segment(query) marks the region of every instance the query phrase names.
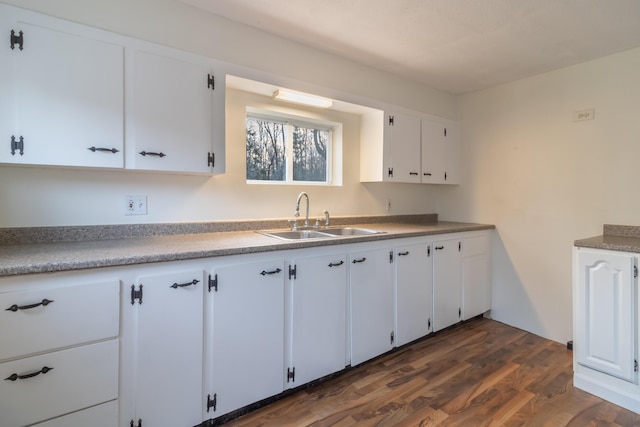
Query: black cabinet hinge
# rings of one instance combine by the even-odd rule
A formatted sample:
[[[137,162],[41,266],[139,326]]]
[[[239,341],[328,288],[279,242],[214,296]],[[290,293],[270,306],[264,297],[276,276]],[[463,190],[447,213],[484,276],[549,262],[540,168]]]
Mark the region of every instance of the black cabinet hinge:
[[[444,130],[443,134],[444,132],[444,137],[448,136],[447,135],[447,129],[445,126]]]
[[[131,420],[130,423],[130,427],[142,427],[142,422],[140,418],[137,423],[138,424],[134,424],[134,420]]]
[[[16,44],[18,45],[19,49],[19,50],[23,50],[23,31],[20,31],[16,34],[14,30],[11,30],[10,37],[10,47],[12,50],[14,49]]]
[[[389,254],[389,262],[392,263],[393,263],[393,259],[394,259],[393,255],[393,251],[390,251]]]
[[[287,383],[291,381],[291,382],[295,382],[295,367],[291,368],[293,369],[287,368]]]
[[[139,290],[135,291],[135,285],[131,285],[131,304],[134,305],[136,299],[138,299],[139,304],[142,304],[143,290],[143,285],[139,285]]]
[[[211,167],[214,167],[215,165],[215,153],[208,153],[207,160],[207,165]]]
[[[462,248],[461,247],[461,241],[459,241],[458,248],[458,249],[460,253]]]
[[[215,79],[213,75],[212,74],[208,74],[207,79],[207,88],[209,88],[213,90],[215,90]]]
[[[218,278],[217,274],[212,275],[214,276],[210,275],[208,277],[208,291],[211,292],[211,289],[214,289],[216,293],[218,290]]]
[[[634,278],[637,278],[638,276],[638,267],[634,265]]]
[[[16,151],[19,151],[19,154],[22,155],[24,154],[24,141],[23,136],[21,136],[17,139],[13,134],[11,137],[11,155],[15,155]]]
[[[444,179],[446,182],[447,178],[447,174],[445,171],[444,175]]]
[[[393,330],[390,334],[390,343],[393,347],[395,340],[395,338],[394,333]]]
[[[389,126],[394,126],[394,116],[391,116],[390,114],[389,119]]]
[[[209,410],[213,409],[214,413],[216,411],[217,403],[217,394],[214,393],[213,398],[212,400],[210,393],[207,397],[207,413],[211,411]]]
[[[388,177],[393,177],[393,168],[388,168]]]
[[[293,269],[291,265],[289,265],[289,279],[296,278],[297,278],[297,265],[293,265]]]
[[[461,317],[461,308],[459,308],[458,313],[460,319]]]
[[[427,252],[427,256],[430,257],[431,255],[431,246],[428,246]]]
[[[638,372],[638,363],[637,359],[634,359],[634,372]]]
[[[428,322],[428,330],[432,329],[431,328],[431,320],[429,317]]]

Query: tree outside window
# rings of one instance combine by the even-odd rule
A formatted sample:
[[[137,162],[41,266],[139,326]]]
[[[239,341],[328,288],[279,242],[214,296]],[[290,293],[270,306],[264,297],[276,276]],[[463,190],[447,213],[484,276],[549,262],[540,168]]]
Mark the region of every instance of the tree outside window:
[[[328,163],[332,130],[326,128],[305,124],[299,124],[251,116],[247,116],[246,123],[246,150],[247,180],[287,182],[321,182],[328,183]]]

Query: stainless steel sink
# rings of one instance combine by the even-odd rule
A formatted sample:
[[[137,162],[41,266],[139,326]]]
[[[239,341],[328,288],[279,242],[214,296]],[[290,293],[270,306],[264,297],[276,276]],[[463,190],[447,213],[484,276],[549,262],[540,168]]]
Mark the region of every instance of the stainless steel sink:
[[[384,232],[361,228],[345,227],[338,227],[334,228],[317,230],[298,230],[276,231],[258,231],[258,233],[283,240],[296,240],[317,239],[356,236],[361,236],[384,233]]]
[[[385,232],[373,230],[361,228],[347,227],[343,227],[341,228],[335,228],[323,229],[322,232],[336,236],[362,236],[366,235],[381,234]]]
[[[298,230],[294,231],[259,231],[259,233],[272,237],[284,240],[301,240],[305,239],[328,238],[335,237],[335,236],[321,232],[313,230]]]

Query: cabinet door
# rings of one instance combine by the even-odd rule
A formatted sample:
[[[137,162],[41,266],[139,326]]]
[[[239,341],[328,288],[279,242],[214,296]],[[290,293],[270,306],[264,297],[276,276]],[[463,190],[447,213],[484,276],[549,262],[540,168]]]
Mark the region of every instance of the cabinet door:
[[[288,365],[291,372],[295,368],[295,379],[287,383],[292,388],[338,371],[345,368],[346,351],[347,275],[347,254],[337,254],[294,259],[295,277],[292,282],[290,290],[292,305],[290,332],[291,361]]]
[[[144,425],[156,425],[179,426],[196,425],[202,423],[203,365],[203,270],[184,271],[142,276],[137,281],[143,292],[141,302],[136,301],[133,309],[137,310],[136,362],[135,420],[141,419]],[[130,300],[124,303],[130,306]]]
[[[445,122],[423,119],[422,124],[421,138],[422,144],[421,146],[422,172],[421,182],[426,183],[449,184],[458,184],[460,172],[460,147],[459,128],[457,124],[452,122]]]
[[[434,332],[454,324],[461,320],[461,245],[460,239],[451,239],[447,240],[437,241],[433,243],[434,265],[433,263],[434,275],[433,283],[434,289],[434,309],[433,318]]]
[[[392,349],[393,345],[393,315],[392,262],[393,252],[387,249],[379,249],[354,253],[350,254],[350,269],[351,347],[351,365],[354,366]]]
[[[396,345],[400,346],[427,335],[431,330],[431,324],[433,285],[433,272],[430,242],[416,245],[409,245],[396,248],[395,280],[396,290]]]
[[[213,74],[209,66],[185,60],[148,52],[134,51],[133,94],[133,150],[128,153],[134,161],[126,167],[142,170],[153,170],[185,172],[211,172],[208,156],[212,151],[213,95],[213,84],[209,85],[207,78]]]
[[[263,261],[216,267],[213,270],[213,276],[217,278],[217,290],[210,293],[213,313],[212,352],[211,369],[212,374],[210,398],[216,402],[215,409],[211,408],[209,416],[214,418],[257,401],[277,394],[283,391],[285,381],[284,358],[284,259],[272,259]]]
[[[52,29],[22,21],[13,23],[12,28],[3,28],[3,34],[8,34],[13,29],[15,33],[22,32],[23,50],[17,44],[12,51],[7,45],[3,46],[4,73],[10,73],[10,90],[2,96],[5,100],[0,104],[0,111],[10,113],[11,123],[0,126],[3,132],[10,132],[1,135],[0,162],[27,164],[123,168],[124,97],[123,46],[100,41],[84,35],[74,34],[74,26],[63,29]],[[11,137],[18,141],[22,140],[23,149],[11,150]]]
[[[385,140],[385,145],[389,143],[389,167],[393,170],[393,174],[387,173],[387,180],[395,182],[420,183],[420,126],[421,128],[420,118],[406,114],[396,113],[390,113],[387,117]]]
[[[491,309],[491,249],[490,234],[488,231],[486,234],[464,238],[462,244],[463,257],[462,264],[462,288],[463,292],[462,311],[462,320],[466,320],[478,315],[482,314]]]
[[[635,355],[635,303],[635,284],[634,273],[635,257],[629,254],[601,251],[579,250],[578,255],[576,320],[577,334],[575,346],[580,364],[599,371],[630,381],[635,381],[634,363]]]

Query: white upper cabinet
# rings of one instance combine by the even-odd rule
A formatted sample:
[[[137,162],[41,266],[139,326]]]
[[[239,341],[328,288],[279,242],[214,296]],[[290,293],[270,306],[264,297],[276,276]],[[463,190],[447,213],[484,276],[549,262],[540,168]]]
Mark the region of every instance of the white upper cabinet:
[[[421,182],[425,183],[442,184],[458,184],[460,177],[460,141],[459,126],[453,122],[445,122],[423,119],[422,124],[421,138],[422,144],[421,148],[422,170]]]
[[[7,37],[0,51],[2,73],[0,110],[3,118],[0,124],[0,163],[121,168],[123,164],[124,104],[124,46],[96,39],[90,30],[79,27],[70,29],[57,21],[50,26],[24,19],[16,19],[9,24],[8,20],[2,21],[2,33]]]
[[[185,54],[164,52],[156,53],[137,50],[133,52],[132,93],[132,130],[127,140],[132,142],[127,150],[127,168],[145,170],[211,173],[216,160],[213,145],[213,122],[214,114],[219,113],[214,111],[214,90],[223,91],[224,79],[216,87],[214,74],[211,65]]]
[[[420,183],[420,159],[419,155],[420,149],[420,129],[421,125],[419,117],[407,114],[395,113],[389,113],[386,118],[385,133],[385,144],[389,144],[389,153],[387,161],[386,181],[393,182]]]

